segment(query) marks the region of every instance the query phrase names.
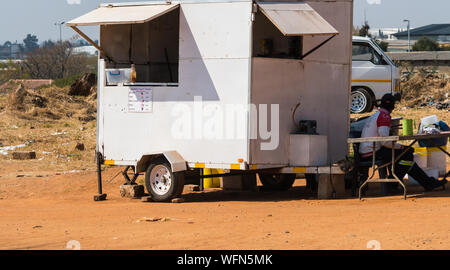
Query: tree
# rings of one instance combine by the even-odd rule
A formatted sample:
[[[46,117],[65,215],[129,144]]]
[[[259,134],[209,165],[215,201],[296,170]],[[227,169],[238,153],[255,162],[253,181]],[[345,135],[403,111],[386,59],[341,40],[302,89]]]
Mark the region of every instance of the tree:
[[[413,45],[412,50],[415,51],[438,51],[440,50],[439,45],[436,41],[429,39],[431,38],[426,37],[422,37]]]
[[[52,40],[47,40],[42,43],[42,47],[47,48],[48,48],[52,47],[56,45]]]
[[[31,52],[36,49],[39,48],[38,40],[36,36],[34,35],[28,34],[26,38],[23,41],[25,45],[25,52]]]
[[[10,41],[6,41],[3,46],[4,47],[9,47],[7,48],[11,47],[12,43]]]
[[[358,27],[355,28],[353,25],[352,30],[352,36],[358,36],[360,31],[360,28]]]
[[[24,72],[26,74],[31,78],[36,79],[57,79],[74,76],[89,71],[88,62],[88,56],[81,54],[73,54],[73,47],[69,41],[64,42],[60,42],[49,47],[44,46],[28,53],[22,63]]]
[[[389,43],[384,41],[378,40],[375,41],[381,49],[385,52],[387,52],[388,51]]]
[[[360,28],[359,32],[359,36],[366,37],[371,37],[370,32],[369,34],[370,27],[367,21],[365,21],[364,25]]]

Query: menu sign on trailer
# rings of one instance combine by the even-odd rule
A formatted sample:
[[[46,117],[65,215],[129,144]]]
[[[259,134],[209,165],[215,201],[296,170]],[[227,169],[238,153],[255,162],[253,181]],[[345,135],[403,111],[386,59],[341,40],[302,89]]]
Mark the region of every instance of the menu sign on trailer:
[[[129,92],[128,103],[128,112],[133,113],[152,113],[153,111],[153,96],[152,89],[148,87],[131,87]]]

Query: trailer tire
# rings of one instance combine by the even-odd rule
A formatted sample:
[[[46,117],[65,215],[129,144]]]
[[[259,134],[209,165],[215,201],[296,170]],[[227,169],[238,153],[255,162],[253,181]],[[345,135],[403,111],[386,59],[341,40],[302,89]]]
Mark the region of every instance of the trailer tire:
[[[148,192],[151,196],[153,201],[160,202],[166,202],[178,197],[182,194],[184,186],[184,172],[179,172],[175,173],[171,171],[171,166],[166,160],[162,159],[157,159],[150,163],[145,175],[145,185]]]
[[[293,185],[296,179],[296,174],[269,174],[259,173],[259,177],[261,182],[262,183],[264,188],[268,190],[279,191],[285,191],[291,188]]]

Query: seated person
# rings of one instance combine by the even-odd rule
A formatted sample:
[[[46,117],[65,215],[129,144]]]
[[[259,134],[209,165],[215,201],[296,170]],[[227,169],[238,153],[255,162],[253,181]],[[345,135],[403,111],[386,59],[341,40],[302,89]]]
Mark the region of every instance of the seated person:
[[[418,181],[423,188],[427,191],[431,191],[446,184],[446,180],[440,181],[427,175],[414,161],[414,149],[397,143],[394,145],[395,151],[395,156],[397,157],[406,150],[406,153],[397,162],[394,167],[395,174],[401,181],[408,174]],[[391,119],[391,114],[395,107],[395,103],[400,100],[400,95],[394,97],[392,94],[385,94],[381,101],[380,109],[368,119],[362,133],[362,138],[367,137],[385,137],[390,135]],[[392,142],[376,142],[376,149],[373,149],[373,142],[368,142],[366,143],[361,143],[360,146],[359,151],[361,155],[362,161],[371,161],[375,151],[376,160],[380,160],[385,164],[392,162]]]

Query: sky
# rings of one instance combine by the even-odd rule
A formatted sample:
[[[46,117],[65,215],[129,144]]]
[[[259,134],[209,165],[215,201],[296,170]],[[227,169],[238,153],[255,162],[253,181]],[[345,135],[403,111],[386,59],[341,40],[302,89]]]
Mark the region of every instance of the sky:
[[[140,0],[37,0],[32,1],[28,0],[2,0],[0,5],[1,9],[0,22],[0,43],[2,44],[6,41],[18,41],[20,44],[28,33],[36,35],[40,42],[50,39],[55,40],[59,40],[59,28],[54,24],[65,21],[68,21],[94,9],[101,3],[108,2],[135,2]],[[363,24],[365,15],[372,28],[400,28],[405,27],[404,19],[410,19],[412,28],[434,23],[450,23],[450,0],[445,0],[354,0],[354,24],[358,26]],[[75,35],[73,30],[64,26],[63,29],[63,39],[67,39]],[[93,39],[99,39],[95,36],[99,34],[94,27],[83,28]]]

